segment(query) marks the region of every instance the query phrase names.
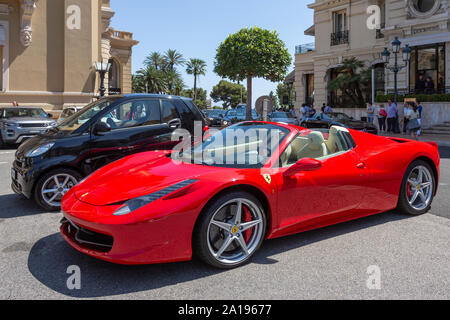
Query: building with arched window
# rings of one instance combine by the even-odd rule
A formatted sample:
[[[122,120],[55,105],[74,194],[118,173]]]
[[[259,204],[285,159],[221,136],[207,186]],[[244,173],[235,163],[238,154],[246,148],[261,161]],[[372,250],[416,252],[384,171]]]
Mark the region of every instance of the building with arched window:
[[[86,104],[99,95],[100,78],[93,66],[95,62],[112,62],[111,72],[105,78],[106,94],[127,93],[131,92],[131,69],[132,49],[138,42],[133,39],[132,33],[113,29],[110,25],[114,13],[110,6],[110,0],[0,0],[0,68],[2,72],[0,79],[0,105],[10,105],[14,100],[23,106],[38,106],[50,110],[58,110],[65,106]]]

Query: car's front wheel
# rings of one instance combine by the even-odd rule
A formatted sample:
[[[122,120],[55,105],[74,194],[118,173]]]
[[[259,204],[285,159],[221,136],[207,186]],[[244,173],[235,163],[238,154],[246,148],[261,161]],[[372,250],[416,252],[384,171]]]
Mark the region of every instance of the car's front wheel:
[[[264,210],[259,200],[251,194],[244,192],[233,192],[218,198],[206,207],[194,231],[193,244],[195,254],[202,260],[208,264],[217,268],[228,269],[238,267],[248,262],[259,248],[264,240],[266,227],[266,219]]]
[[[51,171],[41,177],[37,183],[34,192],[35,201],[44,209],[50,211],[56,211],[60,210],[62,197],[83,178],[81,176],[78,172],[70,169],[63,168]]]
[[[398,204],[398,209],[404,213],[412,215],[419,215],[428,212],[431,207],[432,202],[434,198],[436,183],[434,174],[432,169],[428,163],[422,160],[415,160],[408,168],[403,179]]]

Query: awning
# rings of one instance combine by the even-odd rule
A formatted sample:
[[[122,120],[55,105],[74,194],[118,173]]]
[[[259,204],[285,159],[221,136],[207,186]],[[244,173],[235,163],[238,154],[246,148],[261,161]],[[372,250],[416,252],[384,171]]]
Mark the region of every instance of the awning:
[[[408,44],[410,47],[419,46],[438,43],[449,42],[450,42],[450,32],[446,32],[442,33],[428,35],[418,36],[408,38],[398,39],[402,42],[401,47],[404,47]]]
[[[312,25],[312,26],[305,30],[304,33],[305,35],[314,36],[315,36],[315,25]]]

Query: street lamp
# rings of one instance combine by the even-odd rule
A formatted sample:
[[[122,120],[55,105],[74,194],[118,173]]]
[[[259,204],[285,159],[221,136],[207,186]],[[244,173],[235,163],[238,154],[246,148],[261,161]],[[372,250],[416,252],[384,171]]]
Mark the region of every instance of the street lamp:
[[[109,72],[110,68],[111,68],[111,64],[106,62],[95,62],[94,65],[96,71],[99,72],[101,81],[99,91],[100,89],[100,95],[102,98],[105,94],[106,89],[104,83],[106,73]]]
[[[385,64],[385,68],[393,72],[394,72],[394,101],[397,105],[398,99],[398,89],[397,80],[398,72],[404,68],[407,67],[411,57],[411,48],[407,45],[403,48],[402,52],[403,56],[403,60],[405,63],[405,65],[401,66],[398,63],[398,55],[400,52],[401,41],[396,36],[392,43],[392,51],[394,54],[394,66],[388,66],[391,54],[387,48],[385,48],[381,55]]]

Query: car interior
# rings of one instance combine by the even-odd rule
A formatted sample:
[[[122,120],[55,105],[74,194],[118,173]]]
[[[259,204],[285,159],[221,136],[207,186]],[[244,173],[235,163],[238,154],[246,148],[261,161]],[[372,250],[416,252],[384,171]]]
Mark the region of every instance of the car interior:
[[[348,132],[345,128],[334,126],[329,129],[323,129],[311,131],[312,130],[303,130],[291,143],[284,151],[280,158],[281,166],[284,167],[288,167],[296,163],[303,158],[311,158],[320,160],[340,155],[352,149],[352,146],[347,143],[343,132]]]

